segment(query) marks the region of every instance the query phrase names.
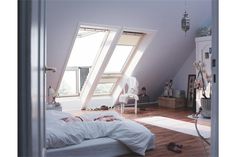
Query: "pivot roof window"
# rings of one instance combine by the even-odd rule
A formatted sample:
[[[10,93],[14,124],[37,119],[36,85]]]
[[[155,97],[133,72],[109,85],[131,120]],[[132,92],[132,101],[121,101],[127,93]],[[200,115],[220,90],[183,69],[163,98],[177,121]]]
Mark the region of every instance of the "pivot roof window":
[[[79,30],[74,43],[64,74],[62,79],[58,93],[59,93],[59,96],[79,96],[85,82],[97,57],[98,56],[101,49],[109,31],[101,29],[100,29],[81,27]]]
[[[140,33],[136,34],[138,33],[123,32],[118,42],[111,58],[105,70],[105,73],[123,73],[121,72],[125,69],[125,65],[129,62],[128,61],[135,49],[139,42],[142,36],[142,34]]]
[[[136,52],[136,49],[144,34],[140,33],[126,32],[124,31],[120,37],[116,45],[112,55],[99,82],[93,95],[96,96],[110,95],[112,94],[123,75],[133,57]]]

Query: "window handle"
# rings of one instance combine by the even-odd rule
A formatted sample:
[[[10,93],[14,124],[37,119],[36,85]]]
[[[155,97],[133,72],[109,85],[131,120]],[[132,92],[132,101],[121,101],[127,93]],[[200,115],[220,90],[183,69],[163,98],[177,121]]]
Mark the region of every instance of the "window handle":
[[[56,72],[56,68],[52,67],[48,67],[46,66],[45,65],[44,70],[45,73],[50,71],[51,72]]]

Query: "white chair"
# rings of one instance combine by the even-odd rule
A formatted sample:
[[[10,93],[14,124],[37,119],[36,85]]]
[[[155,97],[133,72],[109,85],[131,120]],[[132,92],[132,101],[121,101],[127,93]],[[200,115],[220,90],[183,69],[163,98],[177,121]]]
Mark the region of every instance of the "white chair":
[[[123,95],[122,93],[119,97],[119,101],[121,105],[121,113],[123,113],[125,108],[125,104],[126,106],[128,102],[128,100],[133,99],[134,99],[135,103],[134,104],[135,116],[137,113],[137,102],[139,99],[138,94],[137,96],[138,92],[138,82],[136,78],[134,77],[130,77],[126,79],[126,82],[123,89]],[[127,92],[125,91],[125,87],[127,84],[128,88]]]

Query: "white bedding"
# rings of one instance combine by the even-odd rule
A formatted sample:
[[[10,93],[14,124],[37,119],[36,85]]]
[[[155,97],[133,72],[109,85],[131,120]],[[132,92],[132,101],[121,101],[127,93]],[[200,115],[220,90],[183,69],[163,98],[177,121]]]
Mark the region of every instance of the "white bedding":
[[[145,152],[148,146],[148,144],[153,134],[146,128],[140,124],[137,123],[130,120],[125,119],[115,112],[103,112],[92,114],[87,114],[80,117],[85,118],[88,120],[96,118],[97,116],[106,115],[112,115],[121,121],[106,122],[100,121],[87,121],[79,122],[79,121],[71,123],[66,123],[60,119],[65,117],[72,116],[70,114],[62,112],[54,111],[46,111],[46,144],[47,148],[55,148],[62,147],[75,144],[78,144],[87,139],[92,139],[104,137],[107,137],[118,140],[124,144],[134,152],[145,156]]]

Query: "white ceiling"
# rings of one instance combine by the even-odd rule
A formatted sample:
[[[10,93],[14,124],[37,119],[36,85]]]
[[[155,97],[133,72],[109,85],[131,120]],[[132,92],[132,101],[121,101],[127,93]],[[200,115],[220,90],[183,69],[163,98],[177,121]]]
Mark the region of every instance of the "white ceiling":
[[[73,38],[76,32],[77,26],[82,23],[87,23],[112,26],[120,26],[134,28],[155,30],[157,31],[156,35],[138,64],[133,74],[138,80],[141,87],[146,85],[149,95],[154,99],[159,95],[166,80],[173,78],[181,66],[195,48],[194,39],[197,29],[203,26],[211,25],[211,0],[187,0],[187,10],[191,19],[191,27],[186,36],[184,32],[181,29],[180,23],[185,7],[185,0],[98,0],[70,0],[72,1],[64,0],[57,1],[53,0],[47,0],[47,17],[47,62],[48,66],[52,66],[57,68],[57,73],[53,74],[48,74],[47,86],[51,85],[56,89],[60,75],[63,71],[63,67],[69,52],[73,44]]]

